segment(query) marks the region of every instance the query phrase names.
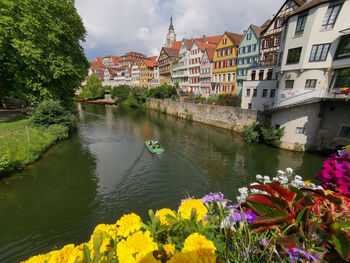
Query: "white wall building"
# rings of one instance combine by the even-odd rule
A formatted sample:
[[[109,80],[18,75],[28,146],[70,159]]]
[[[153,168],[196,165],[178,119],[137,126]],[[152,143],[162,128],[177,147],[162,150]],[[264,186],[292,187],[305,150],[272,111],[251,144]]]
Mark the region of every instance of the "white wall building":
[[[177,81],[182,90],[184,90],[188,88],[189,82],[188,83],[189,71],[188,62],[190,50],[193,44],[193,41],[188,39],[183,39],[182,42],[179,52],[179,59],[173,64],[172,71],[172,84],[175,85]]]

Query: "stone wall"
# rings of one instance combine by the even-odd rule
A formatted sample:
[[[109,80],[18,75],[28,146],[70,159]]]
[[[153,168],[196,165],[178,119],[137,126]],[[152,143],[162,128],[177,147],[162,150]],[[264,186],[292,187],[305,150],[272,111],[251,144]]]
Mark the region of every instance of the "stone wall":
[[[265,121],[262,114],[255,110],[242,109],[233,107],[215,106],[203,104],[199,104],[183,102],[179,102],[167,100],[151,99],[149,101],[149,107],[152,109],[164,112],[182,118],[189,119],[194,121],[203,123],[240,132],[243,132],[244,125],[250,125],[256,122],[264,123]]]

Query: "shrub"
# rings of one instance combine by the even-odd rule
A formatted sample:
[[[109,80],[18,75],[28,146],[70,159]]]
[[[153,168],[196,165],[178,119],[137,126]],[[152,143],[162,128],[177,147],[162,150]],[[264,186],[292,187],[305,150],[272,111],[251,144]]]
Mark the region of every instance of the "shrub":
[[[14,160],[14,158],[9,154],[11,153],[7,152],[5,154],[0,157],[0,174],[8,173],[14,170],[18,165],[18,161]]]
[[[265,143],[277,147],[281,144],[281,138],[283,137],[284,133],[284,127],[282,128],[274,129],[271,127],[262,127],[260,128],[262,139]]]
[[[218,100],[218,105],[225,106],[237,107],[241,107],[241,101],[240,97],[236,96],[237,95],[227,94],[220,94]]]
[[[260,126],[256,124],[254,124],[250,126],[246,125],[244,125],[244,137],[246,141],[250,143],[259,142],[260,138]]]
[[[30,109],[29,114],[29,119],[31,123],[37,126],[43,126],[48,127],[54,124],[58,124],[66,126],[71,132],[76,126],[77,116],[70,111],[63,107],[59,101],[51,100],[53,99],[49,99],[43,101],[35,107]]]
[[[48,133],[52,135],[57,140],[67,139],[69,135],[69,131],[68,127],[63,125],[57,124],[52,124],[54,125],[50,125],[47,131],[48,131]]]
[[[124,100],[123,105],[129,106],[132,107],[139,107],[140,105],[134,96],[130,95],[129,95],[125,101]]]
[[[127,98],[130,94],[130,88],[129,88],[125,85],[120,85],[115,87],[111,90],[111,94],[112,98],[117,98],[117,102],[121,103],[127,99]]]

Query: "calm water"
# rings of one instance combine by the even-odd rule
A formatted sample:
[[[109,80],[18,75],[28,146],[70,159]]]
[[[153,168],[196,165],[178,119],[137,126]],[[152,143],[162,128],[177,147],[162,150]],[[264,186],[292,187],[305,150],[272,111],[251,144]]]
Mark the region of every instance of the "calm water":
[[[136,212],[145,220],[150,208],[157,209],[165,207],[174,209],[178,206],[178,202],[188,194],[199,197],[211,192],[221,190],[227,198],[234,199],[238,188],[254,181],[256,174],[275,176],[277,170],[292,167],[304,178],[311,179],[318,172],[325,157],[309,154],[297,154],[263,145],[251,145],[245,144],[241,135],[230,131],[180,119],[153,111],[78,104],[81,123],[78,133],[50,149],[41,160],[11,177],[0,180],[0,262],[17,262],[37,253],[44,253],[68,243],[78,244],[88,240],[96,224],[103,223],[114,223],[123,213]],[[160,156],[153,155],[144,147],[144,141],[149,138],[159,138],[166,151]]]

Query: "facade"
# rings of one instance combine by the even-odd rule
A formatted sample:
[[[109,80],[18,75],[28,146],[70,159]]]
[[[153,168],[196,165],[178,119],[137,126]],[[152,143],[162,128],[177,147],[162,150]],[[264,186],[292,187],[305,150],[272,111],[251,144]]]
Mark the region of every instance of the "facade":
[[[237,53],[239,44],[242,38],[242,35],[237,34],[229,32],[225,32],[217,46],[216,49],[213,61],[214,62],[213,83],[212,89],[214,93],[228,93],[237,94],[236,83],[237,61]]]
[[[158,60],[159,66],[160,84],[168,83],[169,85],[172,81],[172,64],[178,60],[179,53],[179,49],[163,47],[160,52],[160,54]]]
[[[237,84],[238,94],[240,94],[243,87],[243,81],[247,79],[247,74],[248,68],[254,65],[258,65],[259,61],[260,43],[260,35],[262,28],[258,26],[254,25],[250,25],[247,31],[243,35],[242,39],[239,45],[239,48],[237,62]]]
[[[280,44],[282,41],[281,37],[284,29],[284,24],[289,15],[292,13],[306,2],[303,0],[286,0],[280,9],[274,17],[266,27],[262,31],[260,37],[261,42],[260,51],[260,64],[264,66],[275,65],[277,64]]]
[[[188,64],[189,54],[193,44],[193,40],[185,39],[183,39],[179,50],[179,54],[178,61],[177,61],[173,64],[172,73],[172,83],[174,86],[177,82],[178,83],[181,89],[184,90],[188,88],[189,82],[188,84],[189,69]]]
[[[100,61],[102,60],[95,60],[97,61],[90,62],[90,67],[88,72],[88,76],[89,76],[94,73],[103,81],[104,79],[104,73],[106,66]]]
[[[170,25],[169,27],[167,36],[166,41],[164,46],[170,48],[171,48],[176,41],[176,35],[174,31],[174,27],[172,21],[172,17],[170,20]]]
[[[121,56],[121,58],[119,62],[118,61],[119,65],[131,65],[135,62],[133,61],[141,61],[146,59],[150,59],[145,55],[141,53],[137,52],[130,51],[132,52],[128,52]]]
[[[140,86],[140,68],[141,62],[137,60],[137,62],[136,60],[132,66],[131,71],[131,81],[130,85],[133,86]]]
[[[159,67],[158,65],[154,67],[154,76],[152,80],[150,82],[149,88],[154,88],[160,86],[159,71]]]
[[[243,83],[243,87],[241,97],[241,107],[245,109],[250,109],[262,111],[271,109],[274,103],[276,95],[277,84],[276,75],[272,67],[259,67],[249,68],[247,72],[247,79]]]
[[[131,69],[131,65],[124,65],[117,67],[115,70],[115,75],[114,79],[116,83],[115,85],[126,85],[130,86],[131,84],[131,77],[132,73]]]
[[[200,68],[202,60],[203,55],[207,47],[208,48],[215,48],[215,45],[198,41],[195,41],[193,44],[189,54],[188,60],[189,74],[188,81],[189,79],[189,86],[188,91],[193,93],[197,95],[201,95],[201,91],[200,72]]]
[[[203,97],[209,97],[212,92],[213,94],[211,87],[212,77],[214,66],[213,60],[214,58],[215,48],[213,47],[207,47],[202,57],[200,67],[200,85],[201,93]]]
[[[140,67],[140,86],[143,87],[149,88],[150,83],[153,78],[154,78],[154,68],[158,66],[158,62],[155,61],[143,60]]]
[[[118,66],[121,59],[120,57],[109,55],[106,56],[102,58],[98,57],[95,59],[99,58],[100,59],[95,61],[100,61],[102,63],[107,67],[113,67],[111,68]]]

